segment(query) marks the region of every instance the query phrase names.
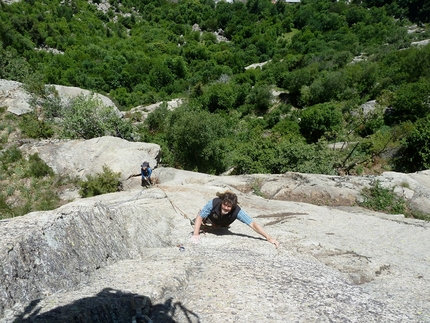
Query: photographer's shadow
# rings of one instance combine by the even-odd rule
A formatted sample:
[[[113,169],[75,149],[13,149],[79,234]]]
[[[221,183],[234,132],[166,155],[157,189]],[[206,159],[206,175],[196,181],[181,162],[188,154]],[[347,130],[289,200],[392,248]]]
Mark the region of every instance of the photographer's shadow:
[[[88,297],[77,300],[72,303],[58,307],[46,312],[41,313],[41,308],[38,306],[41,301],[40,299],[31,301],[22,313],[16,316],[13,323],[74,323],[78,322],[85,323],[128,323],[132,322],[141,323],[176,323],[175,317],[185,317],[188,323],[201,323],[200,319],[198,315],[184,306],[181,302],[173,302],[172,297],[163,303],[152,305],[150,301],[149,297],[121,291],[109,288],[105,288],[96,295],[92,297]],[[140,305],[137,305],[136,300],[139,300]]]

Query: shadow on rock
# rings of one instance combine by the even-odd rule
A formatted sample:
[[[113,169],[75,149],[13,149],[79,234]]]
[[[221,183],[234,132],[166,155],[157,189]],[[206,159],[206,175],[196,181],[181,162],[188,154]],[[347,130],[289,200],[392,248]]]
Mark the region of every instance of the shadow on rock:
[[[166,323],[172,323],[176,322],[172,317],[184,317],[184,320],[181,320],[181,322],[194,323],[199,323],[201,322],[198,315],[188,309],[184,306],[183,306],[181,302],[177,302],[173,303],[171,297],[163,304],[158,304],[153,307],[151,313],[151,318],[153,322]]]
[[[140,323],[176,323],[175,317],[184,317],[186,321],[181,320],[181,322],[196,323],[201,323],[198,315],[188,309],[179,302],[173,303],[171,298],[164,303],[152,305],[148,297],[131,293],[128,293],[108,288],[105,288],[95,296],[80,299],[70,304],[58,307],[40,314],[41,308],[38,306],[41,300],[34,300],[26,307],[23,313],[14,318],[14,323],[103,323],[129,323],[133,322]]]

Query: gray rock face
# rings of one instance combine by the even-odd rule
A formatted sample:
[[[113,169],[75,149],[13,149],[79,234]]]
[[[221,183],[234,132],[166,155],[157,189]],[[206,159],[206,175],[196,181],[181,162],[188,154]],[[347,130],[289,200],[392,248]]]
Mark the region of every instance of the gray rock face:
[[[363,188],[372,186],[378,181],[382,187],[394,190],[394,193],[408,201],[415,210],[428,215],[430,207],[430,170],[407,174],[392,172],[386,172],[378,176],[337,176],[294,173],[290,173],[274,175],[265,175],[261,174],[223,177],[223,181],[242,191],[252,192],[254,186],[258,186],[262,194],[269,199],[284,200],[306,202],[319,205],[340,206],[354,206],[361,198],[361,192]]]
[[[25,90],[21,88],[22,83],[14,81],[0,80],[0,106],[6,106],[8,111],[17,115],[21,115],[32,111],[28,103],[30,96]]]
[[[154,322],[430,322],[429,274],[430,256],[429,223],[373,212],[356,207],[329,207],[291,201],[280,193],[287,184],[274,175],[268,176],[261,188],[266,192],[274,192],[266,199],[252,193],[252,184],[256,177],[214,176],[158,167],[154,172],[160,183],[149,189],[139,188],[140,179],[132,177],[125,181],[126,191],[75,201],[53,211],[32,213],[23,217],[0,221],[0,321],[6,322],[131,322],[136,312],[131,301],[137,297],[151,300],[152,307],[144,308],[144,312]],[[215,193],[229,188],[238,194],[240,206],[282,244],[276,249],[245,225],[236,220],[229,229],[206,231],[198,245],[189,241],[192,230],[189,221]],[[295,181],[298,187],[302,180],[299,176]]]
[[[52,168],[55,173],[63,174],[66,173],[72,176],[77,176],[82,179],[86,179],[86,175],[93,175],[97,173],[101,173],[103,169],[103,164],[107,166],[115,172],[121,173],[121,180],[140,174],[140,166],[144,160],[149,162],[151,167],[156,167],[159,161],[160,155],[160,146],[156,144],[137,142],[129,142],[117,137],[108,136],[87,140],[53,140],[33,141],[24,144],[19,148],[27,154],[31,154],[38,153],[41,158]]]
[[[72,99],[81,95],[83,95],[88,96],[92,94],[92,92],[87,90],[76,87],[70,87],[58,85],[53,85],[58,93],[62,101],[62,103],[66,103]],[[105,96],[97,93],[94,93],[95,97],[99,99],[102,103],[105,106],[114,108],[119,114],[119,112],[112,100]]]

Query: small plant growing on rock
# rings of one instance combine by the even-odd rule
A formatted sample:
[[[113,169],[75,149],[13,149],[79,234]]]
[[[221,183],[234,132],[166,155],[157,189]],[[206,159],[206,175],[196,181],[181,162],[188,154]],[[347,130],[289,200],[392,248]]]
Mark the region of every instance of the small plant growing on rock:
[[[383,211],[392,214],[405,214],[406,210],[406,202],[404,198],[398,196],[394,193],[394,189],[390,189],[382,187],[379,181],[376,181],[373,187],[368,188],[364,188],[361,192],[362,198],[363,196],[363,201],[359,202],[359,205],[376,211]]]
[[[80,189],[79,194],[83,197],[89,197],[119,191],[121,187],[120,176],[122,174],[113,172],[107,165],[103,165],[103,172],[95,175],[87,175],[87,180],[79,182]]]
[[[252,189],[255,195],[265,198],[266,198],[265,194],[261,191],[261,189],[263,185],[263,179],[259,178],[260,179],[255,179],[252,183]]]
[[[400,184],[402,188],[405,188],[409,189],[410,187],[409,183],[405,181]]]

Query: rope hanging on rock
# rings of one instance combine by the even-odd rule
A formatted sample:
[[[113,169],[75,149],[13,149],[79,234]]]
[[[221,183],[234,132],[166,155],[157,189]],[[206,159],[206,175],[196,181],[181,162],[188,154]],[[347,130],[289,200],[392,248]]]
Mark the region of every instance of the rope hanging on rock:
[[[178,212],[185,218],[191,221],[191,220],[186,214],[186,213],[181,210],[169,197],[162,187],[158,186],[158,188],[160,188],[162,190],[166,197],[168,199],[172,206],[175,211],[175,212],[179,213]]]

